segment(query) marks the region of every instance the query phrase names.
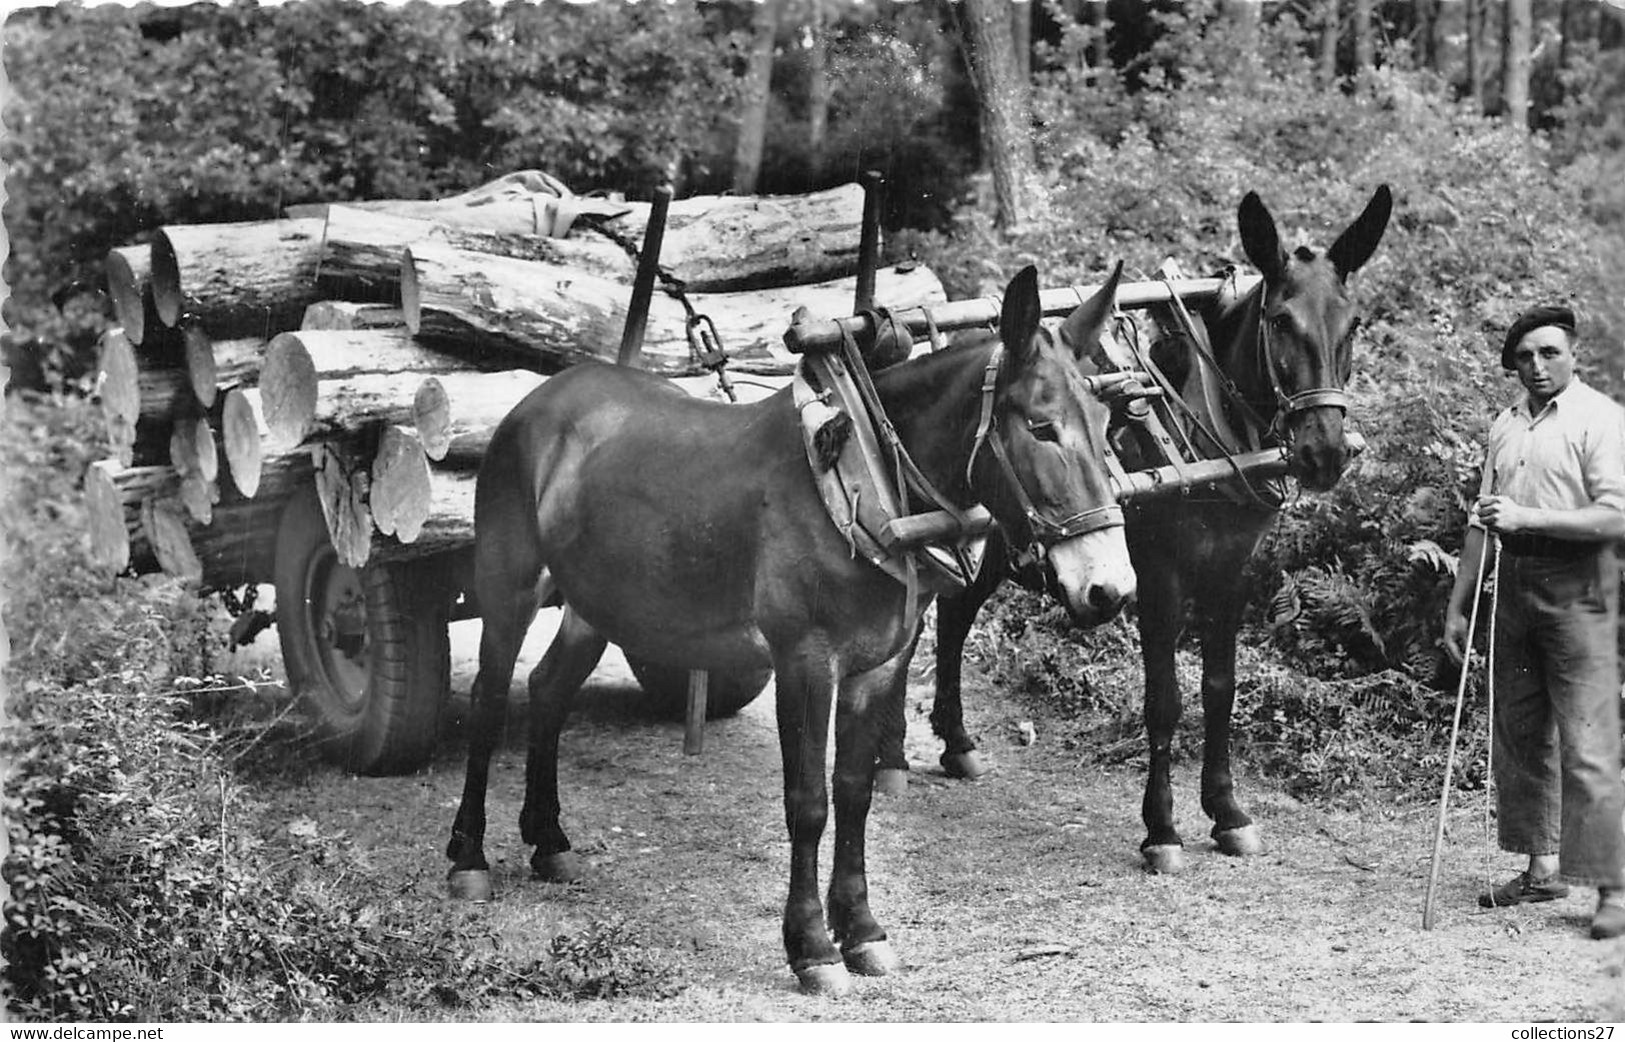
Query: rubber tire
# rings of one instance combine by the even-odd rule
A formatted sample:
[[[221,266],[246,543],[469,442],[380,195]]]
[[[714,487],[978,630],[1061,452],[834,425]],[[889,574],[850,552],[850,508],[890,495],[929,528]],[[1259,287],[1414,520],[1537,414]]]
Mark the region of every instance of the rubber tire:
[[[683,720],[686,715],[689,671],[627,656],[628,665],[646,694],[645,702],[652,714],[664,719]],[[772,670],[768,668],[748,673],[712,673],[708,681],[706,712],[707,719],[719,719],[736,715],[763,691],[772,676]]]
[[[314,716],[323,755],[347,770],[364,775],[407,774],[429,762],[438,741],[440,718],[449,692],[450,654],[447,624],[451,599],[442,570],[433,560],[368,565],[357,571],[341,564],[331,543],[314,485],[291,496],[279,521],[274,569],[278,630],[289,687]],[[348,654],[322,638],[321,612],[329,591],[347,590],[362,602],[364,635],[360,655]]]

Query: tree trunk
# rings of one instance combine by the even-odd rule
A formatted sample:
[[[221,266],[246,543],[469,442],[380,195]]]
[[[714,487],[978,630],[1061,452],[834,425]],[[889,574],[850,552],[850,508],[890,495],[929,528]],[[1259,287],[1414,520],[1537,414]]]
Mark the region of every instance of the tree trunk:
[[[464,193],[435,200],[375,200],[346,203],[347,207],[419,218],[465,230],[534,235],[563,234],[559,211],[562,200],[566,209],[598,213],[616,209],[620,204],[577,197],[561,182],[542,171],[526,170],[513,172]],[[290,205],[284,211],[289,218],[326,218],[332,203]]]
[[[1033,0],[1010,0],[1011,14],[1011,36],[1016,76],[1023,99],[1023,106],[1030,106],[1031,68]]]
[[[1482,112],[1485,106],[1485,92],[1486,64],[1484,50],[1484,0],[1463,0],[1466,42],[1467,90],[1469,98]]]
[[[1374,42],[1372,26],[1372,0],[1353,0],[1352,32],[1354,43],[1355,67],[1357,75],[1374,68]]]
[[[552,371],[587,359],[616,360],[631,294],[630,287],[551,265],[499,258],[428,245],[410,250],[402,268],[402,299],[408,326],[418,337],[454,350],[504,351],[538,371]],[[796,361],[781,344],[791,313],[801,305],[822,316],[850,315],[857,281],[850,278],[812,285],[724,294],[689,294],[696,312],[711,316],[733,372],[788,374]],[[687,314],[676,300],[659,293],[651,300],[642,355],[642,367],[666,375],[697,375],[705,371],[690,355]],[[876,274],[876,301],[895,308],[945,300],[940,281],[924,266],[904,271],[886,268]]]
[[[1318,58],[1318,72],[1321,83],[1328,86],[1335,82],[1337,77],[1337,53],[1339,37],[1339,0],[1321,0],[1320,9],[1320,40]]]
[[[827,65],[827,47],[824,0],[810,0],[810,47],[808,57],[808,143],[815,176],[821,174],[823,167],[823,152],[827,129],[831,93]]]
[[[750,195],[757,191],[765,142],[768,112],[771,100],[771,77],[778,24],[786,0],[762,0],[755,7],[752,47],[742,88],[741,118],[734,159],[733,190],[737,195]]]
[[[1502,65],[1504,118],[1512,127],[1528,130],[1532,24],[1531,0],[1506,0],[1504,16]]]
[[[1037,217],[1040,207],[1035,173],[1036,163],[1030,132],[1026,85],[1019,78],[1004,0],[962,0],[962,30],[966,37],[967,60],[975,83],[985,147],[985,160],[991,172],[996,204],[995,223],[1005,229],[1020,227]]]
[[[109,443],[117,461],[123,466],[132,465],[137,423],[141,413],[141,375],[133,347],[122,327],[106,330],[100,339],[98,369],[98,398]]]
[[[1420,67],[1431,70],[1436,70],[1438,66],[1438,56],[1440,9],[1440,0],[1415,0],[1415,51]]]

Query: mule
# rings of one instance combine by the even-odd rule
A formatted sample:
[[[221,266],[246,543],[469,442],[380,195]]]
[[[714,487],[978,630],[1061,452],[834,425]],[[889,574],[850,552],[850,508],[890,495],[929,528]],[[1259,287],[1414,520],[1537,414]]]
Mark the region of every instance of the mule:
[[[1229,751],[1237,636],[1247,592],[1242,580],[1245,566],[1279,513],[1279,498],[1205,491],[1129,505],[1127,541],[1138,579],[1138,624],[1145,675],[1144,721],[1149,743],[1149,766],[1142,807],[1146,835],[1140,847],[1147,867],[1156,872],[1176,872],[1185,866],[1183,843],[1176,825],[1170,774],[1172,739],[1184,705],[1173,665],[1187,597],[1192,601],[1202,656],[1201,700],[1205,716],[1200,807],[1212,821],[1211,835],[1221,853],[1241,855],[1263,850],[1257,828],[1236,798]],[[1244,253],[1264,278],[1240,300],[1217,301],[1204,315],[1218,368],[1232,381],[1243,401],[1226,401],[1227,420],[1238,431],[1253,423],[1262,443],[1286,446],[1291,474],[1307,490],[1327,491],[1339,480],[1359,446],[1345,427],[1353,335],[1358,325],[1348,279],[1373,256],[1393,208],[1390,190],[1380,185],[1360,215],[1322,253],[1306,246],[1284,249],[1275,220],[1255,192],[1239,205],[1238,222]],[[1008,576],[1034,583],[1011,566],[1006,547],[993,545],[977,582],[938,602],[935,696],[930,721],[944,748],[941,765],[953,777],[974,777],[983,770],[962,719],[961,660],[966,636],[981,605]],[[882,750],[883,768],[904,768],[899,730],[893,722]],[[1201,378],[1196,361],[1188,355],[1165,366],[1176,383]],[[1123,461],[1132,470],[1141,463],[1129,457]]]
[[[623,367],[586,363],[555,376],[521,402],[496,430],[477,481],[474,589],[483,621],[465,788],[447,849],[454,895],[489,897],[485,801],[491,755],[501,729],[517,652],[540,604],[563,603],[558,634],[529,678],[531,713],[521,833],[538,879],[570,881],[582,873],[560,821],[557,763],[559,733],[578,690],[611,640],[631,656],[674,667],[740,672],[773,667],[791,859],[782,933],[787,960],[805,991],[838,994],[850,987],[848,972],[880,976],[899,962],[869,904],[865,864],[865,829],[877,756],[877,716],[902,703],[908,666],[931,589],[920,585],[910,606],[909,587],[858,556],[822,506],[789,388],[755,404],[723,405],[693,399],[662,377]],[[1010,540],[1042,543],[1050,584],[1080,625],[1096,624],[1115,614],[1136,588],[1121,518],[1103,463],[1110,405],[1091,392],[1076,358],[1042,328],[1036,271],[1029,266],[1010,282],[1002,302],[1001,346],[937,352],[874,373],[873,386],[905,449],[935,489],[958,509],[983,503]],[[824,759],[833,714],[835,843],[826,910],[819,897],[818,849],[829,811]],[[1114,308],[1116,277],[1065,320],[1077,338],[1098,337]]]

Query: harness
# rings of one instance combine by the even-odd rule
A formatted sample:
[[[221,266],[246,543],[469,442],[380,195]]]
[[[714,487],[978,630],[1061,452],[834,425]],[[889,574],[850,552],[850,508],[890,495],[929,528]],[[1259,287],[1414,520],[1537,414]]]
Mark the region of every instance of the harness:
[[[1177,388],[1140,345],[1137,327],[1126,336],[1133,366],[1146,372],[1162,391],[1166,425],[1154,415],[1143,422],[1161,454],[1175,470],[1201,459],[1224,459],[1233,467],[1235,478],[1217,485],[1216,491],[1235,502],[1273,512],[1286,500],[1287,486],[1284,477],[1257,482],[1247,477],[1236,457],[1276,446],[1285,449],[1287,424],[1293,416],[1310,409],[1329,406],[1348,411],[1348,395],[1342,388],[1324,384],[1288,395],[1280,383],[1271,326],[1262,315],[1262,287],[1256,304],[1248,305],[1258,308],[1255,361],[1268,380],[1272,401],[1261,409],[1241,391],[1214,355],[1205,326],[1191,315],[1176,291],[1169,294],[1169,308],[1179,332],[1191,346],[1196,364],[1185,388]],[[1165,266],[1159,276],[1172,287],[1173,273]],[[1234,269],[1228,269],[1223,277],[1233,283]],[[1129,360],[1108,359],[1116,364]],[[1274,412],[1267,420],[1262,412]]]
[[[805,353],[793,382],[793,398],[800,414],[805,446],[826,512],[846,538],[854,558],[860,554],[906,587],[905,629],[914,628],[921,583],[934,593],[946,593],[966,587],[978,574],[992,520],[984,507],[958,508],[919,470],[886,414],[854,337],[844,329],[838,350]],[[993,399],[1006,356],[1002,343],[992,348],[980,390],[977,426],[965,471],[967,487],[983,447],[989,447],[1028,524],[1028,550],[1040,559],[1058,541],[1124,523],[1122,509],[1114,502],[1056,520],[1039,511],[1019,479],[998,432]],[[902,540],[896,534],[919,516],[907,509],[911,500],[930,504],[948,520],[946,534],[920,541]],[[850,424],[850,434],[832,461],[821,435],[839,424]]]

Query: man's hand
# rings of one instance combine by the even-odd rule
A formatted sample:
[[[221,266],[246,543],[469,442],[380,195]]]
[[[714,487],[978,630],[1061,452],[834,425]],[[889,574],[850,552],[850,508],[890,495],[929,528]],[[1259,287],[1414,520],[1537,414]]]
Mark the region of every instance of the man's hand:
[[[1478,498],[1475,507],[1477,518],[1488,530],[1501,534],[1512,534],[1528,530],[1534,526],[1539,512],[1532,508],[1521,506],[1505,496],[1487,495]]]
[[[1452,660],[1459,665],[1464,661],[1466,641],[1469,623],[1465,613],[1453,608],[1447,612],[1442,639],[1443,646]]]

